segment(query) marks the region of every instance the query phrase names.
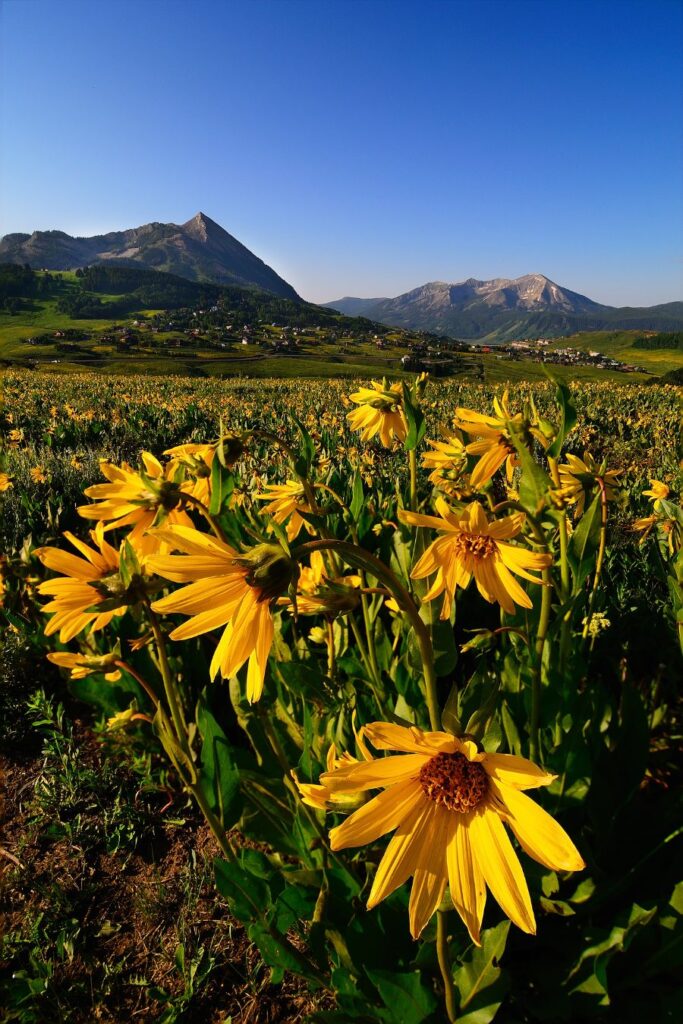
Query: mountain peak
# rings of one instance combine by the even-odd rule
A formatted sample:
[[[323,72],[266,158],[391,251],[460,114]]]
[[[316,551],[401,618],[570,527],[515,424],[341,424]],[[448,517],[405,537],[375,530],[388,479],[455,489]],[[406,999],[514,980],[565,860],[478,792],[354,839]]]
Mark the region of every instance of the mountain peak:
[[[29,235],[15,233],[0,240],[0,262],[9,261],[56,270],[69,270],[99,262],[120,260],[175,274],[190,280],[259,288],[296,301],[299,297],[293,288],[251,251],[203,212],[199,212],[184,224],[152,222],[138,227],[88,238],[75,238],[60,231],[36,231]]]
[[[228,234],[223,228],[201,211],[199,211],[195,216],[181,226],[182,230],[203,241],[207,241],[210,234],[219,234],[224,236]]]

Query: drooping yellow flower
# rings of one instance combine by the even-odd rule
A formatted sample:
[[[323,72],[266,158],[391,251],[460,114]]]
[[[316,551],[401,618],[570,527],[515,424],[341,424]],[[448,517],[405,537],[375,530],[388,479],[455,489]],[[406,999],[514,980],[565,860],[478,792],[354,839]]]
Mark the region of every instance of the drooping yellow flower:
[[[264,491],[254,495],[255,500],[268,502],[263,511],[271,516],[275,522],[281,525],[291,516],[286,528],[286,533],[288,540],[293,541],[304,527],[311,533],[312,529],[302,516],[301,512],[311,513],[313,511],[307,499],[305,488],[300,481],[288,480],[285,484],[281,485],[274,484],[268,485]]]
[[[3,472],[0,472],[0,492],[4,492],[13,487],[13,483],[9,475]]]
[[[440,490],[452,497],[458,499],[468,496],[472,491],[471,481],[465,471],[467,463],[467,451],[464,442],[457,436],[449,435],[445,441],[433,441],[428,439],[427,442],[433,450],[422,454],[422,462],[424,467],[432,470],[429,476],[429,481]]]
[[[165,467],[150,453],[143,452],[141,456],[144,468],[140,473],[124,462],[120,467],[104,461],[99,467],[109,483],[92,485],[83,492],[96,501],[92,504],[78,507],[79,514],[85,518],[108,523],[106,529],[133,526],[128,539],[142,559],[156,552],[159,546],[159,539],[147,531],[153,526],[162,524],[180,525],[192,528],[192,521],[181,508],[187,496],[193,493],[195,481],[184,481],[173,462]]]
[[[519,464],[515,447],[512,441],[511,429],[524,430],[530,437],[534,437],[546,449],[549,443],[549,437],[540,428],[537,422],[526,420],[522,413],[512,413],[509,407],[509,396],[507,388],[501,399],[495,398],[493,403],[496,416],[488,416],[460,406],[456,410],[455,426],[478,439],[468,444],[465,449],[469,454],[481,456],[471,474],[471,486],[476,489],[486,484],[505,463],[507,484],[511,484],[515,467]]]
[[[97,656],[90,656],[78,653],[64,652],[52,652],[47,654],[47,659],[62,668],[68,669],[72,680],[82,679],[92,674],[102,673],[107,681],[112,682],[118,681],[121,677],[121,671],[115,668],[115,655]]]
[[[412,877],[409,913],[411,935],[417,939],[439,906],[448,883],[452,901],[475,943],[479,944],[487,887],[508,917],[523,930],[534,935],[537,927],[526,880],[504,825],[512,830],[524,852],[552,870],[575,871],[585,866],[577,849],[557,822],[522,791],[551,783],[554,777],[520,756],[479,752],[475,744],[443,732],[428,732],[377,721],[364,728],[369,741],[378,749],[401,752],[366,763],[343,765],[322,775],[320,782],[335,794],[355,794],[381,788],[381,792],[329,833],[333,851],[368,844],[394,830],[374,878],[367,905],[370,910]]]
[[[105,628],[115,616],[125,613],[129,601],[126,588],[119,574],[119,552],[104,539],[103,524],[99,523],[90,535],[98,550],[89,546],[69,532],[64,533],[65,538],[85,557],[82,558],[57,548],[47,547],[37,549],[36,554],[46,567],[64,575],[38,585],[38,593],[50,595],[54,598],[41,610],[53,614],[44,631],[49,636],[59,631],[59,640],[64,644],[90,625],[93,631]]]
[[[216,452],[216,445],[204,443],[190,443],[167,449],[164,454],[170,456],[172,460],[166,472],[171,479],[175,478],[177,468],[182,466],[193,478],[195,484],[191,487],[192,495],[208,507],[210,499],[210,486],[211,468]]]
[[[524,520],[523,512],[490,522],[481,505],[474,501],[461,512],[454,512],[440,496],[435,503],[440,518],[402,510],[398,515],[403,523],[437,529],[440,535],[428,548],[412,569],[411,579],[423,579],[436,572],[436,578],[423,599],[428,602],[444,592],[444,602],[440,618],[448,618],[457,585],[465,589],[473,576],[479,593],[490,603],[498,602],[508,614],[514,613],[516,604],[526,608],[532,608],[532,600],[514,578],[512,573],[538,584],[542,582],[527,570],[541,571],[552,563],[549,554],[531,551],[505,542],[520,533]]]
[[[620,486],[619,478],[622,470],[607,470],[604,464],[600,467],[589,452],[584,452],[583,460],[573,454],[568,454],[566,463],[558,466],[560,485],[559,493],[567,503],[576,505],[576,514],[579,518],[583,513],[587,496],[593,493],[601,480],[605,490],[605,496],[608,501],[615,500]]]
[[[297,569],[279,545],[259,545],[246,554],[241,554],[221,540],[184,526],[175,526],[155,531],[173,549],[184,553],[179,555],[155,555],[147,562],[152,571],[170,580],[188,585],[154,603],[153,609],[165,614],[179,612],[192,617],[171,632],[170,639],[185,640],[225,626],[209,666],[212,680],[219,671],[226,678],[232,677],[248,660],[247,699],[253,702],[261,697],[267,662],[275,632],[270,604],[288,589]]]
[[[358,805],[359,797],[355,794],[335,793],[323,784],[303,783],[299,781],[296,772],[292,772],[293,777],[299,793],[304,804],[316,810],[325,810],[331,808],[348,810]],[[337,757],[335,744],[331,744],[328,750],[326,761],[327,772],[332,772],[338,768],[360,763],[357,758],[347,752]],[[371,760],[371,754],[367,759]]]
[[[321,551],[313,551],[310,558],[310,566],[301,566],[297,587],[297,611],[302,614],[342,614],[356,608],[360,600],[359,589],[362,585],[361,576],[354,574],[331,578],[327,576],[324,559]],[[291,604],[288,598],[281,598],[282,602]]]
[[[642,491],[642,495],[650,497],[653,502],[660,500],[664,500],[668,497],[670,490],[668,486],[664,483],[650,477],[650,489]]]
[[[348,397],[359,406],[347,414],[347,419],[352,429],[360,431],[362,441],[367,442],[378,434],[384,447],[391,447],[394,436],[402,443],[407,437],[407,424],[402,407],[402,384],[397,382],[389,386],[385,380],[381,383],[373,381],[370,388],[362,387]]]

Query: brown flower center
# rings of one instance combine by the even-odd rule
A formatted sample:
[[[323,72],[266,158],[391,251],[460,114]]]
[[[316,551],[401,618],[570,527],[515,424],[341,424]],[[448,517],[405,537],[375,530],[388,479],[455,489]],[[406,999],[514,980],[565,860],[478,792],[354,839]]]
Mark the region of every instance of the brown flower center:
[[[489,557],[495,553],[498,548],[494,539],[488,536],[463,532],[458,534],[455,540],[456,553],[461,555],[468,554],[477,559],[484,559]]]
[[[488,776],[481,763],[468,760],[462,753],[440,753],[428,761],[420,770],[419,781],[426,796],[449,810],[465,813],[477,807],[485,797],[488,791]]]

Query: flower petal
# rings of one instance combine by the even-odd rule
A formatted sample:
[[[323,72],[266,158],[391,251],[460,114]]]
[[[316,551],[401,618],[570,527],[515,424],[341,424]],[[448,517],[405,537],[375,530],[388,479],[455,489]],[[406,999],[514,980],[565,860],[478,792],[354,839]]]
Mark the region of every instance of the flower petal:
[[[473,815],[469,826],[474,855],[489,888],[506,915],[525,932],[535,934],[536,926],[527,884],[518,858],[497,812],[487,805],[482,810],[478,809]]]

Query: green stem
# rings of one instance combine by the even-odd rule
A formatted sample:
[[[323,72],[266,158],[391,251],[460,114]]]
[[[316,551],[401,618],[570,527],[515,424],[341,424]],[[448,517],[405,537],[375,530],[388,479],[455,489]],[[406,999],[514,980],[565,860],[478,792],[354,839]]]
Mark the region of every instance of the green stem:
[[[447,1017],[449,1024],[455,1024],[456,1018],[455,994],[450,963],[448,947],[448,940],[446,924],[446,911],[438,910],[437,915],[437,933],[436,942],[437,956],[444,987],[444,997]]]
[[[367,572],[385,585],[392,593],[398,604],[406,615],[415,633],[422,660],[431,728],[438,731],[441,726],[432,643],[427,626],[420,617],[418,610],[410,595],[392,571],[371,553],[347,541],[330,539],[306,542],[295,552],[299,556],[305,556],[317,550],[330,550],[336,552],[350,564]]]
[[[189,755],[188,730],[179,695],[176,689],[169,663],[164,637],[159,621],[148,600],[144,601],[155,640],[164,687],[177,738],[185,754]]]
[[[196,508],[205,518],[215,536],[223,543],[228,544],[228,540],[220,526],[200,499],[197,498],[192,495],[185,495],[185,501]]]
[[[416,513],[417,509],[417,454],[416,449],[410,449],[409,454],[410,484],[410,497],[409,495],[410,510]]]
[[[585,641],[590,626],[594,604],[599,584],[606,547],[607,525],[607,500],[606,489],[603,480],[598,477],[597,481],[600,487],[601,507],[601,521],[599,547],[594,577],[588,603],[582,637]],[[594,642],[594,637],[590,645],[592,650]]]
[[[539,740],[542,668],[544,651],[550,618],[552,595],[551,571],[549,567],[542,572],[544,584],[542,588],[541,604],[535,649],[535,657],[532,677],[531,696],[530,737],[530,759],[536,761],[540,754]]]
[[[559,525],[560,563],[560,574],[562,598],[564,604],[569,599],[571,587],[568,557],[567,513],[563,509]],[[561,625],[560,642],[560,672],[563,676],[568,659],[571,636],[571,612],[566,612]]]
[[[135,669],[126,662],[122,660],[117,660],[113,663],[119,668],[131,675],[143,689],[154,705],[155,709],[159,709],[159,699],[151,687],[142,676],[139,675]]]

